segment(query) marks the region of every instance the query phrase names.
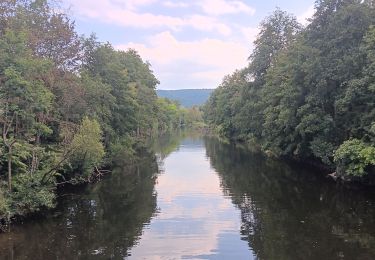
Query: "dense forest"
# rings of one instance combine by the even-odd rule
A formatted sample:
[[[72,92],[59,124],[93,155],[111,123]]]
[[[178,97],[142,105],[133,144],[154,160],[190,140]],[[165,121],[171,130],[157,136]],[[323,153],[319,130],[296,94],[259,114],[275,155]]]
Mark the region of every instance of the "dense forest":
[[[154,75],[148,62],[143,61],[135,50],[121,51],[115,50],[111,44],[99,42],[94,35],[87,37],[78,35],[73,22],[53,1],[41,0],[6,0],[0,2],[0,127],[1,131],[0,146],[0,220],[37,211],[41,209],[55,207],[56,186],[66,183],[76,184],[89,181],[96,175],[101,174],[104,166],[110,164],[113,158],[132,158],[147,137],[163,133],[170,130],[188,126],[201,117],[199,109],[188,110],[181,108],[177,102],[157,97],[155,89],[159,82]]]
[[[370,0],[316,0],[315,5],[315,13],[305,28],[298,23],[296,17],[278,9],[260,23],[260,31],[254,43],[255,47],[249,58],[249,65],[227,76],[211,96],[204,109],[204,118],[219,134],[233,140],[245,142],[258,147],[271,156],[292,158],[306,162],[323,165],[335,172],[334,176],[347,180],[366,180],[374,173],[375,163],[375,2]]]

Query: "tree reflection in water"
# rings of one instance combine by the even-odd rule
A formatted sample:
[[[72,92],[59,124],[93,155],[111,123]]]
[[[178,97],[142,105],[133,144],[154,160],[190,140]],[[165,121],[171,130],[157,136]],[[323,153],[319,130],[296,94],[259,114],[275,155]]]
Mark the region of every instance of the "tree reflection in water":
[[[233,203],[240,209],[242,221],[241,234],[259,259],[375,259],[375,214],[374,195],[365,192],[346,188],[334,184],[328,180],[297,165],[289,165],[240,148],[234,145],[221,143],[214,139],[206,138],[205,143],[207,155],[221,179],[221,184],[225,193],[232,198]]]
[[[128,167],[126,158],[116,162],[117,166],[110,175],[100,182],[84,188],[80,187],[70,193],[65,193],[60,200],[58,208],[46,217],[38,216],[22,225],[18,225],[12,228],[12,232],[0,234],[0,259],[89,259],[93,258],[106,259],[121,259],[128,256],[130,249],[137,244],[144,228],[149,224],[151,219],[157,212],[157,201],[154,187],[164,159],[179,147],[180,141],[186,137],[187,133],[182,132],[170,135],[154,140],[149,151],[144,151],[138,164]]]
[[[91,259],[96,257],[100,259],[120,259],[127,256],[129,249],[136,244],[141,234],[144,226],[148,224],[151,218],[156,211],[156,195],[154,191],[154,185],[158,168],[154,156],[145,156],[141,163],[126,170],[116,170],[109,176],[100,182],[89,186],[81,193],[66,194],[54,214],[40,220],[31,221],[20,226],[16,226],[11,233],[0,235],[0,259]]]
[[[242,226],[237,234],[237,224],[232,233],[221,232],[219,237],[212,238],[221,240],[200,257],[203,259],[220,257],[220,253],[245,250],[238,255],[251,257],[245,243],[238,249],[231,245],[238,245],[237,240],[242,241],[235,234],[241,235],[242,240],[247,241],[250,249],[258,259],[286,259],[375,259],[375,199],[372,193],[361,190],[348,189],[314,173],[302,166],[280,162],[231,144],[226,144],[212,138],[204,138],[206,154],[214,170],[204,163],[194,174],[199,174],[202,170],[202,177],[219,176],[224,198],[222,197],[218,179],[211,205],[227,200],[229,205],[221,219],[219,209],[212,210],[212,214],[205,210],[199,223],[212,226],[225,220],[232,224],[238,222],[238,211],[232,208],[231,201],[240,212]],[[0,235],[0,259],[124,259],[139,241],[145,229],[151,230],[150,222],[154,215],[159,218],[155,187],[156,179],[162,170],[164,159],[181,146],[180,141],[187,135],[183,133],[160,139],[152,145],[154,151],[144,157],[140,163],[132,167],[120,167],[102,181],[77,192],[64,195],[57,210],[43,217],[12,228],[12,232]],[[174,226],[169,230],[186,232],[187,238],[194,234],[192,228],[199,229],[194,218],[185,220],[192,226]],[[203,206],[201,187],[192,199],[186,207],[188,209]],[[171,244],[163,245],[160,252],[164,253],[171,248]],[[201,142],[198,136],[194,136],[190,145]],[[174,157],[186,161],[185,152]],[[197,163],[207,160],[194,157]],[[179,161],[173,161],[174,166],[179,168]],[[179,216],[179,212],[169,211],[170,214]],[[202,180],[197,187],[205,186]],[[201,226],[197,234],[205,230]],[[204,150],[200,143],[201,150],[204,157]],[[166,174],[171,178],[177,176]]]

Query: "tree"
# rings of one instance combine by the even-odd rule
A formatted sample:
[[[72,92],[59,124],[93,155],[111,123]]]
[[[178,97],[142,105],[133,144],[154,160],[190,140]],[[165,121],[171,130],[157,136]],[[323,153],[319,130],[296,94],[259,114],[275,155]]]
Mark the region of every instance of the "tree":
[[[218,88],[214,93],[205,107],[205,119],[211,124],[225,129],[221,134],[233,139],[256,143],[264,150],[278,156],[284,156],[323,164],[332,169],[340,162],[334,159],[335,151],[348,140],[356,139],[368,146],[374,147],[374,129],[375,105],[373,80],[374,70],[374,35],[375,10],[372,1],[338,0],[316,0],[316,12],[307,27],[301,30],[294,18],[278,10],[261,24],[261,32],[255,42],[255,49],[250,58],[250,64],[241,77],[243,82],[238,89],[236,81],[230,82],[227,88]],[[241,98],[231,98],[234,88]],[[357,164],[360,170],[362,164],[354,160],[353,165]]]
[[[95,120],[90,120],[89,118],[85,117],[82,122],[77,133],[75,134],[70,147],[71,151],[72,151],[70,160],[74,167],[82,173],[78,176],[81,180],[93,173],[94,169],[100,165],[105,154],[104,147],[102,143],[102,132],[99,123]]]
[[[2,129],[2,138],[3,142],[7,148],[8,158],[8,182],[9,190],[11,190],[12,178],[12,168],[13,148],[16,143],[20,141],[28,143],[31,139],[34,144],[38,145],[41,136],[50,133],[50,130],[43,120],[44,117],[51,108],[52,99],[52,95],[40,79],[40,75],[47,72],[50,62],[46,61],[35,59],[25,45],[25,39],[22,34],[17,35],[8,31],[0,41],[0,48],[3,55],[0,60],[4,61],[0,64],[0,100],[0,125]]]
[[[291,44],[300,30],[301,26],[295,17],[277,8],[272,14],[261,22],[260,27],[260,32],[257,38],[254,42],[255,48],[249,58],[250,61],[249,70],[250,75],[257,81],[261,81],[262,82],[267,71],[276,61],[278,53]]]
[[[370,146],[361,141],[357,139],[352,139],[344,142],[335,152],[335,161],[337,165],[337,174],[342,177],[349,177],[357,176],[361,177],[370,173],[370,168],[375,166],[375,146]]]

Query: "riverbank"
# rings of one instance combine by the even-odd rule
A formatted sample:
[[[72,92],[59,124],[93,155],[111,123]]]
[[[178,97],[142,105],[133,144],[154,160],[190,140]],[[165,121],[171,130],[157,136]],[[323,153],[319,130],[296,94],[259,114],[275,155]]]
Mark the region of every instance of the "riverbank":
[[[223,142],[228,143],[232,143],[254,152],[261,153],[270,158],[272,158],[290,163],[299,164],[305,167],[311,167],[314,171],[321,175],[331,179],[335,182],[343,185],[347,187],[351,186],[355,189],[359,187],[375,187],[375,168],[368,168],[369,174],[361,176],[346,176],[340,175],[336,173],[336,166],[332,163],[328,165],[324,163],[317,158],[306,159],[295,156],[279,155],[271,150],[264,150],[261,144],[253,140],[245,140],[243,139],[239,140],[229,138],[222,135],[216,126],[207,126],[205,134],[209,136],[217,138]]]
[[[0,205],[3,205],[3,212],[0,216],[0,232],[8,231],[11,225],[18,225],[33,219],[42,218],[44,215],[49,214],[55,210],[58,205],[61,196],[67,191],[84,189],[89,185],[94,185],[99,182],[104,178],[108,178],[108,175],[112,174],[112,169],[120,169],[125,170],[136,166],[141,163],[144,157],[151,157],[151,153],[145,141],[139,141],[133,144],[132,149],[122,150],[117,155],[113,155],[111,159],[108,158],[104,161],[107,163],[101,165],[100,168],[96,167],[91,174],[84,178],[67,180],[62,177],[57,177],[55,182],[51,183],[45,187],[34,187],[41,189],[45,188],[49,192],[48,194],[39,192],[34,190],[29,190],[29,192],[34,192],[34,194],[28,194],[20,193],[15,186],[11,194],[5,193],[8,197],[4,196],[2,197],[3,201]],[[48,196],[49,203],[43,203],[43,196]],[[16,210],[11,211],[14,204],[18,204]]]
[[[109,178],[114,174],[120,173],[137,174],[133,169],[141,166],[144,164],[152,165],[152,168],[158,173],[157,166],[158,157],[163,158],[176,148],[180,139],[189,136],[195,136],[195,138],[204,134],[204,129],[201,124],[196,124],[200,127],[194,127],[186,129],[181,129],[177,131],[172,131],[157,136],[139,139],[133,143],[130,149],[126,146],[121,149],[117,149],[115,153],[108,155],[103,164],[98,168],[94,169],[92,173],[85,179],[80,178],[78,182],[76,179],[66,180],[61,177],[56,179],[53,187],[49,191],[53,193],[53,202],[48,207],[34,204],[36,207],[32,209],[26,204],[22,204],[29,210],[22,211],[20,214],[8,212],[0,217],[0,231],[8,231],[10,226],[21,225],[26,222],[32,221],[36,219],[44,219],[45,215],[53,213],[59,206],[61,195],[65,196],[65,193],[73,190],[77,192],[84,190],[89,186],[95,187],[104,179]],[[156,156],[156,151],[162,153]],[[35,193],[34,197],[40,195]],[[23,194],[16,196],[19,198]],[[130,176],[124,176],[126,177],[133,178]],[[28,195],[31,199],[33,196]]]

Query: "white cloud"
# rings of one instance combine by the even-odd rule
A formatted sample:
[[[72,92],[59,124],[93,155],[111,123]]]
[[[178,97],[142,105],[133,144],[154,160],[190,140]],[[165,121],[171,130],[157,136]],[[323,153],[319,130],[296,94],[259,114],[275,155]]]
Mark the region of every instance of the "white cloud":
[[[127,1],[119,0],[111,0],[111,2],[115,3],[119,3],[120,5],[120,7],[124,3],[126,8],[130,10],[135,10],[140,7],[145,6],[147,6],[155,3],[159,1],[157,0],[125,0]]]
[[[221,34],[225,36],[227,36],[231,34],[231,28],[225,24],[223,23],[218,22],[217,19],[211,17],[199,15],[193,15],[187,20],[187,24],[198,30],[207,31],[216,31]]]
[[[149,259],[153,260],[170,259],[203,259],[198,256],[217,256],[213,250],[219,248],[221,234],[230,232],[237,233],[241,226],[241,218],[237,217],[233,219],[224,218],[221,216],[232,216],[241,213],[233,205],[229,197],[222,201],[222,191],[220,188],[220,180],[218,176],[212,169],[208,160],[203,159],[204,153],[197,152],[188,153],[190,159],[195,161],[192,165],[190,160],[185,160],[186,156],[186,150],[182,147],[180,152],[171,154],[165,161],[165,166],[169,174],[159,176],[156,188],[158,196],[158,205],[161,210],[151,221],[150,228],[145,229],[139,244],[130,250],[133,258],[138,259]],[[243,250],[248,250],[248,246],[246,242],[242,240],[237,235],[237,240],[232,242],[236,242],[236,249]],[[187,203],[186,197],[192,194],[201,194],[200,200],[195,199],[200,197],[194,197],[194,204]],[[168,244],[170,249],[161,253],[160,249],[165,247]],[[180,236],[188,230],[192,236]],[[163,237],[160,236],[160,223],[163,227]],[[176,163],[176,157],[180,160]],[[190,158],[197,156],[198,159]],[[215,213],[220,211],[220,215]],[[180,228],[175,224],[180,224]],[[194,222],[193,226],[189,225]]]
[[[197,1],[197,5],[198,5],[202,8],[204,12],[210,15],[218,15],[229,14],[244,13],[252,15],[256,14],[255,13],[255,9],[249,6],[241,1],[216,0],[200,0],[202,1]]]
[[[315,12],[315,10],[314,5],[311,5],[305,12],[298,16],[297,17],[298,23],[299,21],[302,25],[306,25],[305,26],[309,24],[309,21],[306,19],[312,18]]]
[[[162,4],[167,7],[172,8],[185,8],[190,6],[189,4],[185,2],[169,1],[164,1]]]
[[[75,11],[81,16],[87,18],[99,20],[106,23],[114,24],[126,27],[143,28],[167,28],[173,30],[179,30],[185,27],[191,27],[197,30],[213,32],[217,32],[223,35],[228,36],[231,32],[231,28],[214,17],[199,15],[192,15],[184,17],[177,17],[165,15],[158,15],[150,13],[141,13],[133,10],[135,7],[155,3],[155,0],[137,0],[127,1],[124,3],[120,0],[103,0],[99,1],[83,0],[77,1],[69,0]]]
[[[260,32],[260,29],[257,27],[243,27],[240,29],[242,34],[246,41],[251,46],[256,39],[256,38]]]
[[[144,39],[145,35],[137,36],[137,42],[123,44],[115,47],[119,49],[135,48],[144,59],[150,61],[157,76],[161,82],[162,88],[199,87],[213,88],[218,86],[224,76],[246,65],[252,44],[258,31],[256,28],[244,27],[228,21],[228,17],[221,17],[221,15],[232,14],[242,14],[253,15],[256,11],[244,1],[238,0],[131,0],[102,0],[98,1],[86,0],[63,0],[65,4],[71,5],[71,9],[77,17],[90,21],[94,20],[99,23],[124,27],[120,30],[126,32],[126,28],[147,29],[157,30],[159,33]],[[171,8],[184,8],[183,15],[176,15]],[[188,40],[180,41],[173,35],[177,32]],[[204,32],[204,38],[197,39],[201,34],[188,29]],[[170,12],[160,12],[160,8],[164,11]]]
[[[242,42],[238,42],[207,38],[195,41],[180,41],[175,38],[170,31],[165,31],[149,38],[146,44],[132,43],[116,46],[116,48],[124,50],[131,48],[136,49],[144,59],[150,61],[157,75],[161,81],[163,87],[165,87],[163,80],[170,83],[178,74],[181,75],[181,66],[192,66],[189,68],[185,68],[185,80],[195,81],[205,85],[204,87],[209,87],[214,88],[219,84],[224,75],[231,73],[236,69],[243,67],[248,63],[246,59],[249,55],[249,49],[247,45]]]

